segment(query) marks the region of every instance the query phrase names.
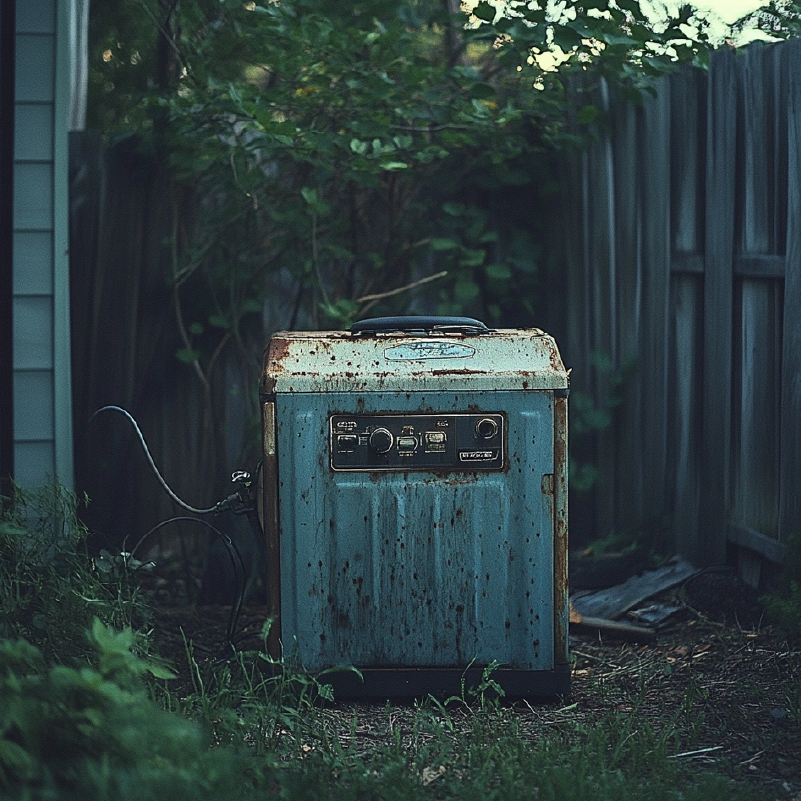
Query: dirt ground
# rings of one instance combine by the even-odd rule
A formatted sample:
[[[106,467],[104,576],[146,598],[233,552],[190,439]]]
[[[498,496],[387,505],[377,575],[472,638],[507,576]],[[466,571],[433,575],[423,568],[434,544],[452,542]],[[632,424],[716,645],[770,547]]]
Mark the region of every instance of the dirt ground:
[[[673,732],[669,750],[687,772],[710,770],[765,789],[765,797],[801,801],[801,650],[789,647],[782,637],[764,622],[755,594],[730,571],[712,571],[698,575],[658,599],[681,607],[650,643],[627,642],[590,631],[570,631],[570,653],[574,661],[571,698],[545,704],[516,703],[505,711],[516,718],[523,735],[534,740],[550,736],[556,728],[568,733],[600,720],[610,712],[633,713],[656,730]],[[222,606],[202,607],[165,605],[159,608],[156,629],[160,634],[156,649],[186,676],[185,638],[193,642],[197,661],[218,659],[223,652],[230,609]],[[404,726],[415,712],[412,706],[360,703],[340,704],[323,718],[341,737],[367,749],[391,734],[393,726]],[[261,606],[244,607],[238,621],[239,648],[255,649],[266,612]],[[461,714],[468,726],[468,712],[453,712],[457,722]]]

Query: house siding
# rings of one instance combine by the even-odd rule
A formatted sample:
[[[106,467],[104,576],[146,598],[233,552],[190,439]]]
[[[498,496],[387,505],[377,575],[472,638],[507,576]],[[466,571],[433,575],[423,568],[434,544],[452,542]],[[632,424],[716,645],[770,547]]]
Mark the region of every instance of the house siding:
[[[69,3],[52,0],[16,0],[13,208],[13,386],[14,478],[21,486],[36,487],[55,477],[65,486],[73,486],[69,302],[67,129],[70,83]]]

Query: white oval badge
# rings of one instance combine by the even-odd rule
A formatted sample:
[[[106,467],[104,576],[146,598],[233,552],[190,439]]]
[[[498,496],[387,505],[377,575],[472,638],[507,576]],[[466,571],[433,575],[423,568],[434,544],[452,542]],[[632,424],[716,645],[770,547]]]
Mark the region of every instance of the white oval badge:
[[[389,360],[417,360],[463,358],[470,358],[476,354],[475,348],[457,342],[420,340],[390,347],[384,350],[384,357]]]

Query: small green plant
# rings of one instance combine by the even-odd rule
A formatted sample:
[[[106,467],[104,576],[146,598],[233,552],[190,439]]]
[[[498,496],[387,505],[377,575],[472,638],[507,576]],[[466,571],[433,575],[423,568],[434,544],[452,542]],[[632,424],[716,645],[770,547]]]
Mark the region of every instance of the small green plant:
[[[796,676],[793,685],[787,688],[785,692],[785,698],[787,714],[801,726],[801,676]]]
[[[705,708],[709,693],[707,689],[700,686],[694,675],[687,686],[682,703],[682,713],[686,741],[693,745],[699,742],[706,723],[706,717]]]
[[[269,654],[267,642],[273,619],[267,619],[261,630],[262,647],[257,650],[237,651],[229,658],[204,669],[196,659],[192,643],[185,642],[192,680],[192,691],[182,702],[183,709],[208,725],[213,721],[216,732],[229,740],[236,740],[246,729],[249,733],[249,741],[257,753],[265,753],[276,746],[276,739],[286,734],[299,741],[303,723],[322,702],[334,702],[333,687],[325,678],[336,672],[349,671],[362,678],[360,671],[352,666],[333,667],[312,675],[302,669],[293,651],[277,659]]]
[[[782,630],[785,635],[792,641],[801,643],[801,529],[798,529],[788,538],[785,562],[779,584],[776,590],[761,597],[760,602],[764,607],[769,620]]]
[[[0,513],[0,636],[29,639],[47,652],[58,649],[63,657],[83,652],[85,631],[95,616],[120,628],[130,625],[134,617],[146,614],[135,587],[111,580],[89,556],[86,549],[87,531],[78,518],[79,497],[54,482],[31,492],[15,486],[10,497],[3,498]]]
[[[474,667],[476,659],[472,658],[462,673],[460,681],[460,689],[459,694],[454,694],[442,701],[430,694],[428,699],[447,721],[448,717],[447,707],[453,704],[457,704],[464,708],[472,708],[476,701],[479,709],[484,712],[497,710],[501,699],[505,696],[505,692],[501,686],[492,676],[493,672],[500,667],[501,663],[494,660],[481,668],[481,674],[479,680],[474,684],[468,684],[468,675]]]

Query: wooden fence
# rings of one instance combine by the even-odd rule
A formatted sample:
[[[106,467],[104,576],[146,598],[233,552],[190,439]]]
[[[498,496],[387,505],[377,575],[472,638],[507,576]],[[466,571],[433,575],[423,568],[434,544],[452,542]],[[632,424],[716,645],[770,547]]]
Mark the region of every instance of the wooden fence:
[[[566,363],[573,371],[573,411],[581,394],[600,405],[620,390],[612,425],[598,432],[593,448],[600,478],[591,496],[575,493],[571,501],[571,537],[576,541],[649,526],[661,548],[678,551],[700,565],[723,564],[737,545],[742,568],[757,582],[761,558],[782,562],[788,537],[801,522],[801,41],[715,53],[709,72],[686,71],[663,80],[643,106],[632,106],[601,91],[595,101],[606,110],[610,131],[586,151],[561,161],[562,206],[554,206],[546,319],[535,321],[556,335]],[[124,405],[140,420],[166,477],[190,504],[208,506],[226,491],[225,473],[237,465],[238,437],[215,443],[201,390],[190,369],[176,363],[171,290],[167,283],[175,199],[171,183],[123,144],[104,150],[90,132],[72,139],[71,232],[76,453],[79,487],[92,493],[99,520],[114,538],[138,536],[172,511],[120,419],[86,428],[87,416],[106,402]],[[249,381],[234,365],[221,364],[214,383],[229,432],[243,434],[245,411],[235,400],[230,386]],[[616,391],[613,374],[631,361],[637,366]],[[608,357],[614,372],[597,368],[596,352]]]
[[[129,549],[154,525],[181,511],[169,501],[148,465],[128,421],[116,413],[104,413],[89,424],[89,417],[99,408],[108,404],[124,407],[138,420],[160,471],[177,494],[192,506],[207,508],[234,490],[228,479],[233,469],[252,466],[239,463],[235,435],[244,436],[246,415],[237,399],[240,378],[233,367],[222,360],[214,378],[214,399],[207,398],[191,368],[175,359],[180,344],[175,333],[173,291],[171,285],[173,224],[183,201],[169,177],[131,141],[104,147],[97,132],[87,131],[70,134],[70,223],[73,386],[76,486],[91,497],[85,518],[92,529],[106,535],[109,547],[121,547],[124,541]],[[185,525],[183,542],[196,553],[208,538],[203,528]],[[209,411],[211,399],[226,417],[212,420]],[[234,432],[226,443],[219,434],[226,426]]]
[[[801,527],[801,41],[714,53],[709,71],[687,71],[662,80],[654,96],[637,108],[600,92],[595,101],[607,111],[609,132],[563,167],[564,200],[552,268],[548,326],[557,336],[567,365],[573,367],[573,392],[586,394],[601,405],[614,389],[609,372],[594,367],[593,353],[605,354],[617,370],[632,360],[637,365],[624,387],[610,427],[598,433],[595,451],[600,475],[591,512],[571,521],[596,535],[639,528],[650,521],[664,547],[676,550],[700,565],[723,564],[737,547],[742,571],[756,583],[762,559],[782,561],[789,535]]]

